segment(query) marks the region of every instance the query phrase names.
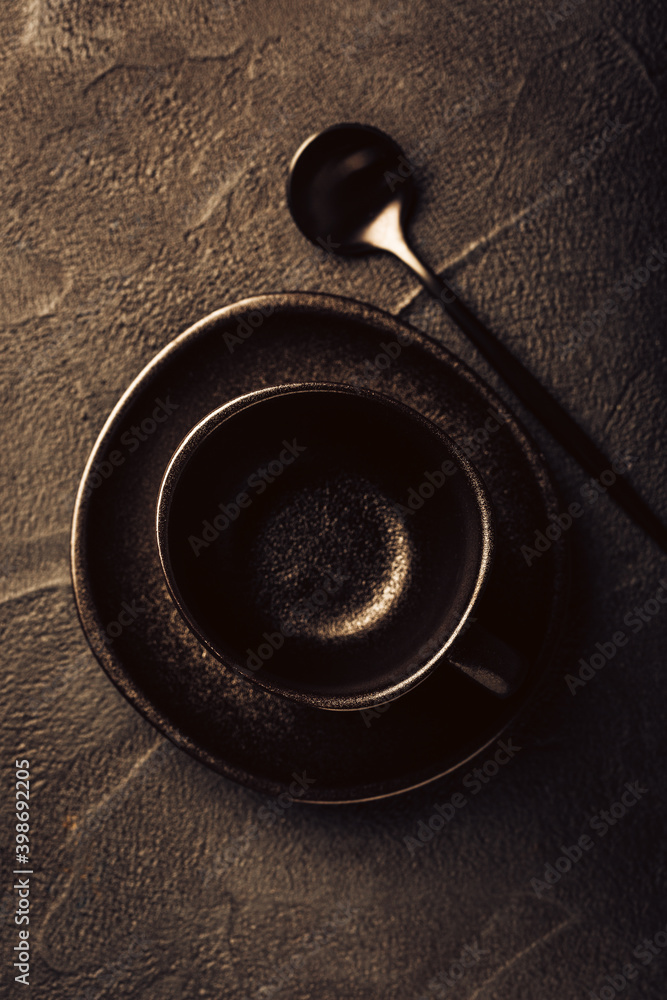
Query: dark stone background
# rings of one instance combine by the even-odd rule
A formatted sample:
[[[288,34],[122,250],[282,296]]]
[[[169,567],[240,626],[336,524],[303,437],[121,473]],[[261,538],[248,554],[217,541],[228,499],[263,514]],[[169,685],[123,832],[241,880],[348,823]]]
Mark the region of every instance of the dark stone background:
[[[632,959],[633,948],[666,927],[664,649],[667,613],[655,617],[574,697],[563,678],[622,626],[625,614],[654,595],[667,568],[664,556],[605,497],[571,528],[574,584],[569,618],[548,694],[514,736],[523,749],[435,839],[411,857],[403,840],[462,784],[444,781],[392,800],[347,808],[295,807],[248,837],[264,799],[207,771],[164,741],[119,695],[96,664],[79,627],[69,580],[68,539],[75,492],[88,453],[113,403],[156,351],[207,311],[256,292],[302,288],[348,294],[402,315],[468,360],[513,405],[513,399],[406,271],[389,258],[326,260],[299,235],[289,218],[283,195],[286,167],[295,148],[313,129],[342,120],[362,120],[387,129],[416,161],[423,195],[412,228],[415,244],[439,271],[454,273],[468,300],[612,456],[629,456],[632,481],[665,519],[667,500],[661,490],[665,433],[664,264],[633,292],[617,288],[667,237],[665,67],[667,9],[662,1],[572,2],[561,7],[483,0],[422,3],[140,0],[120,6],[93,0],[6,0],[0,13],[1,84],[3,455],[2,463],[3,779],[11,788],[15,756],[30,758],[33,795],[32,996],[50,998],[264,997],[369,1000],[444,996],[469,1000],[567,1000],[596,993]],[[530,883],[634,780],[649,791],[572,869],[538,899]],[[587,477],[528,417],[567,504]],[[10,851],[4,849],[2,978],[9,983],[15,934]],[[620,995],[663,999],[667,953],[660,951]],[[468,945],[483,952],[455,985],[435,984]],[[618,307],[592,336],[575,335],[586,313],[612,298]],[[611,142],[590,147],[610,119],[622,126]],[[2,848],[13,845],[12,813],[2,814]]]

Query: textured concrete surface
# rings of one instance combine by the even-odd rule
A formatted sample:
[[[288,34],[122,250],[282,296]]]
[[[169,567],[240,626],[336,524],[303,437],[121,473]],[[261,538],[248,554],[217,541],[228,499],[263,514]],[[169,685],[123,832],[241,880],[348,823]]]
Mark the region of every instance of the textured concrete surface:
[[[269,821],[264,799],[214,775],[170,746],[121,698],[93,660],[78,624],[69,582],[68,536],[75,491],[89,450],[116,399],[154,353],[199,316],[253,292],[303,288],[349,294],[404,316],[463,356],[511,402],[511,396],[408,275],[389,259],[342,261],[322,257],[291,226],[284,201],[285,170],[294,149],[314,129],[341,120],[365,120],[391,132],[414,160],[423,194],[412,228],[415,243],[439,270],[454,274],[468,300],[608,451],[631,462],[631,479],[666,519],[664,490],[665,390],[664,307],[667,269],[666,94],[667,12],[661,0],[571,3],[424,3],[138,2],[120,6],[84,0],[5,2],[0,13],[2,399],[5,434],[2,466],[3,780],[12,787],[14,758],[30,758],[33,856],[30,935],[32,996],[48,998],[233,997],[518,1000],[620,995],[662,999],[667,972],[666,950],[633,950],[665,929],[664,647],[667,613],[663,608],[636,627],[623,619],[657,593],[666,558],[603,496],[573,526],[574,586],[569,622],[550,694],[515,734],[521,750],[433,839],[411,854],[405,842],[462,784],[436,784],[396,800],[344,809],[293,807]],[[2,980],[11,996],[24,988],[13,982],[13,815],[3,806]],[[527,418],[551,465],[566,503],[580,498],[582,471]],[[573,695],[564,680],[620,629],[630,640]],[[595,845],[546,889],[530,884],[585,832]],[[648,790],[604,835],[593,817],[619,799],[627,781]]]

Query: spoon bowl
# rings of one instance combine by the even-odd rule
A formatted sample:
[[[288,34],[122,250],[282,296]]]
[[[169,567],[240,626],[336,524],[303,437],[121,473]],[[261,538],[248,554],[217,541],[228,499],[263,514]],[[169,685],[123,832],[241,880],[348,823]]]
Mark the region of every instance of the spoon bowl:
[[[392,207],[402,228],[415,201],[416,190],[411,177],[403,178],[406,159],[400,146],[389,136],[377,128],[358,124],[339,124],[331,127],[308,138],[296,152],[289,169],[287,195],[290,210],[298,227],[308,239],[330,251],[345,255],[363,253],[370,249],[392,249],[385,246],[380,247],[373,236],[373,224]],[[396,188],[392,180],[399,176],[406,181]]]

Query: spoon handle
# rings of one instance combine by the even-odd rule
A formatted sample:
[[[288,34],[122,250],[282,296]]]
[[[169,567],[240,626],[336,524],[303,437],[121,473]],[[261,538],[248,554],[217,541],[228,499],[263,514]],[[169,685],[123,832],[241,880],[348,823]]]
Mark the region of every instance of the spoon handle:
[[[432,295],[443,304],[446,311],[500,375],[525,406],[535,415],[558,442],[579,462],[583,469],[599,481],[602,474],[611,472],[617,478],[609,485],[601,484],[634,521],[667,553],[667,528],[626,479],[611,469],[612,463],[570,415],[527,369],[484,325],[469,309],[446,282],[440,278],[409,251],[409,258],[403,252],[399,256],[413,271]]]

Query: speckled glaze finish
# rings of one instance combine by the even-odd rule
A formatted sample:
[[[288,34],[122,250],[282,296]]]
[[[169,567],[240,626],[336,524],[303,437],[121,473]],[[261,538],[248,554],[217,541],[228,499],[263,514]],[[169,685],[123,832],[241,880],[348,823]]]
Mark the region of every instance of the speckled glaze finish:
[[[221,773],[259,790],[279,793],[305,758],[322,778],[300,801],[339,802],[380,797],[419,785],[461,765],[500,734],[534,693],[552,652],[564,597],[564,544],[554,544],[539,564],[528,569],[518,550],[535,524],[544,523],[558,507],[544,464],[516,420],[492,392],[460,362],[421,333],[364,304],[329,296],[297,294],[258,297],[237,303],[201,320],[161,352],[132,384],[111,415],[91,455],[79,490],[73,528],[73,577],[80,617],[95,655],[121,692],[172,741]],[[500,425],[492,448],[483,452],[475,464],[494,507],[497,526],[496,560],[477,612],[481,625],[520,651],[530,665],[527,679],[516,694],[502,702],[452,670],[440,669],[389,707],[381,726],[365,730],[356,711],[331,713],[276,696],[223,669],[190,632],[170,598],[161,567],[155,535],[156,504],[163,475],[180,442],[209,412],[245,393],[289,382],[331,382],[363,385],[407,405],[457,441],[465,438],[493,414]],[[123,434],[161,403],[171,412],[160,428],[103,481],[95,473],[123,447]],[[140,602],[145,611],[119,635],[110,637],[107,626],[124,602]],[[374,363],[391,343],[399,347],[389,365]]]

